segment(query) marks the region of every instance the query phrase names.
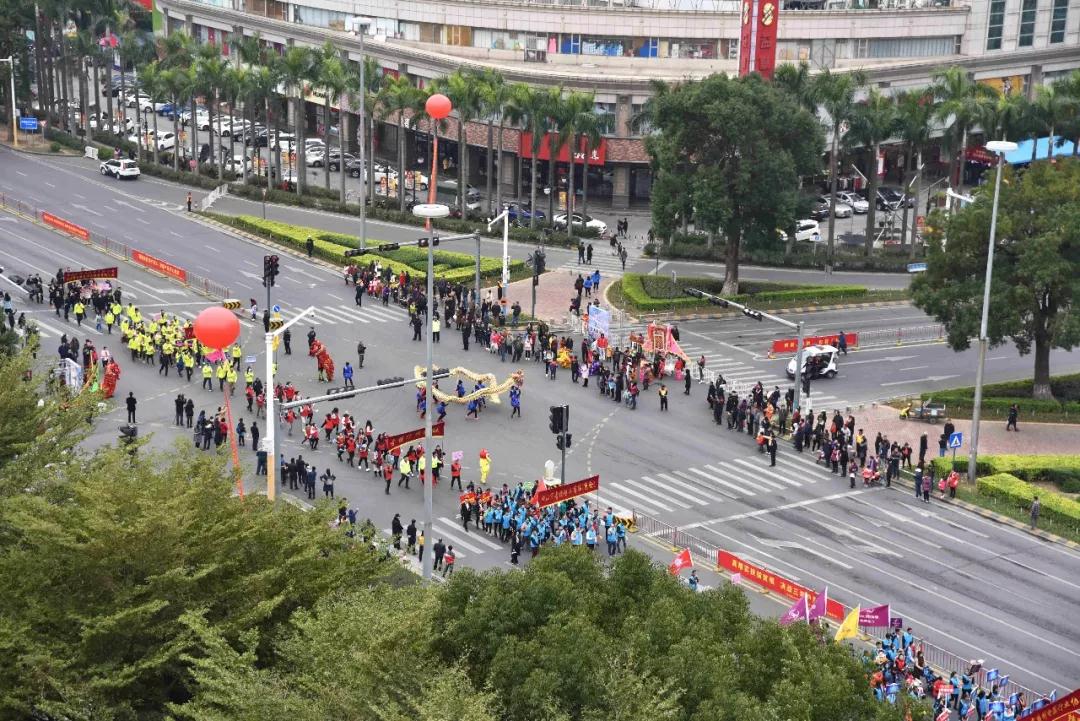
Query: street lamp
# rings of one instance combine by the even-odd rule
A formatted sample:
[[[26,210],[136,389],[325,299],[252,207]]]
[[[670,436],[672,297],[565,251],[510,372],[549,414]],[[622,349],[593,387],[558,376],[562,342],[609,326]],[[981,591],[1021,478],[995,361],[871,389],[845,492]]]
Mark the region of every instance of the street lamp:
[[[265,333],[265,350],[266,354],[265,367],[267,382],[265,390],[266,406],[266,435],[263,442],[268,453],[267,472],[267,498],[272,502],[276,500],[276,472],[279,462],[277,457],[278,451],[277,424],[274,393],[275,383],[275,373],[274,350],[275,339],[287,329],[314,312],[314,306],[309,306],[287,322]]]
[[[990,229],[979,337],[979,352],[972,417],[972,435],[968,467],[968,479],[974,482],[976,475],[983,380],[986,354],[988,344],[987,331],[989,306],[996,233],[996,227],[1002,171],[1005,153],[1016,150],[1018,144],[1010,141],[999,140],[986,143],[986,149],[998,155]]]
[[[434,410],[433,397],[433,377],[434,373],[432,323],[434,315],[433,304],[433,269],[434,225],[430,221],[434,219],[447,217],[450,212],[449,206],[438,204],[420,204],[413,208],[414,215],[427,219],[430,230],[429,241],[427,245],[427,263],[426,296],[427,301],[426,358],[425,382],[427,410],[425,414],[425,437],[424,448],[426,467],[429,474],[432,468],[432,418]],[[423,521],[425,541],[431,545],[433,534],[433,476],[429,476],[428,480],[424,483],[424,495],[425,513]],[[433,567],[433,554],[429,552],[424,557],[422,564],[423,579],[430,581]]]
[[[372,18],[364,17],[352,18],[353,31],[359,35],[360,69],[359,79],[361,96],[360,126],[359,130],[360,146],[359,160],[360,164],[361,191],[360,214],[360,243],[359,248],[362,252],[366,247],[366,205],[368,197],[368,183],[366,159],[366,141],[365,122],[367,93],[365,73],[364,39],[368,27],[373,24]],[[342,157],[341,173],[345,173],[344,162],[344,157]],[[341,142],[342,148],[344,148],[344,141]]]

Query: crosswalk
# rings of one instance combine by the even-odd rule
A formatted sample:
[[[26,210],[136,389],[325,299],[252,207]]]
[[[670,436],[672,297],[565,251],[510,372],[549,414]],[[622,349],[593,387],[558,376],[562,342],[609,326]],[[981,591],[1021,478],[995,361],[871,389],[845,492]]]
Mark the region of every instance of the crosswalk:
[[[569,273],[576,276],[579,272],[582,276],[599,269],[602,278],[622,277],[624,273],[621,261],[615,256],[611,254],[610,249],[606,246],[602,247],[594,244],[594,252],[592,263],[578,263],[576,255],[570,258],[555,270],[559,273]],[[633,259],[628,257],[627,263],[632,265]]]
[[[453,546],[456,558],[462,559],[470,555],[477,555],[492,552],[504,552],[509,554],[509,545],[500,544],[495,538],[474,527],[466,533],[458,520],[443,516],[433,519],[433,533],[431,539],[427,539],[426,546],[426,552],[430,552],[435,543],[440,539],[448,546]],[[384,533],[391,535],[391,528],[383,528]]]
[[[587,497],[602,508],[610,507],[618,515],[629,515],[634,510],[651,515],[677,512],[724,503],[743,498],[762,497],[816,484],[827,479],[808,452],[805,456],[797,454],[778,454],[776,467],[768,466],[768,457],[755,454],[714,463],[706,463],[680,470],[658,472],[617,481],[602,481],[599,491]]]
[[[393,305],[384,306],[376,302],[358,306],[340,305],[316,306],[311,314],[305,317],[301,323],[312,326],[327,325],[342,325],[403,322],[409,318],[406,310]],[[194,319],[198,313],[194,310],[181,309],[177,313],[183,318]],[[287,322],[297,315],[301,309],[291,310],[284,310],[281,317]],[[252,323],[249,316],[243,316],[244,323]],[[262,323],[261,317],[253,323],[258,324]]]
[[[703,354],[706,359],[706,370],[722,374],[727,383],[726,390],[737,392],[740,397],[748,396],[755,383],[761,382],[767,395],[773,391],[774,387],[780,387],[782,394],[794,383],[784,375],[770,372],[720,352],[713,348],[706,348],[692,341],[680,342],[680,346],[690,359],[690,366],[695,376],[697,372],[697,361]],[[811,384],[810,400],[804,407],[814,410],[845,409],[854,404],[828,392],[837,384],[836,379],[828,381],[826,391],[820,388],[822,382]]]

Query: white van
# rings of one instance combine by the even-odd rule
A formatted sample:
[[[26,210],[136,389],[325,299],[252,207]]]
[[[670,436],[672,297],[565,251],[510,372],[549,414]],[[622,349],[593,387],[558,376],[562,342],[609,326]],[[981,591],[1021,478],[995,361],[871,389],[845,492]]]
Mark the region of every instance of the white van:
[[[808,376],[812,379],[821,377],[832,378],[836,376],[838,372],[837,364],[838,352],[836,347],[829,345],[811,345],[804,348],[802,356],[803,361],[802,376]],[[796,365],[796,358],[792,357],[787,367],[787,376],[794,380]]]

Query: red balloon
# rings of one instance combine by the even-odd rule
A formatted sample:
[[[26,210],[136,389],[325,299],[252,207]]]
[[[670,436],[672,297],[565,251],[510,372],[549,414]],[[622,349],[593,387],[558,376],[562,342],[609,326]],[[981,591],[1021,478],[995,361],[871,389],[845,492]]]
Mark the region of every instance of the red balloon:
[[[208,347],[220,350],[226,348],[238,339],[240,332],[240,322],[233,312],[222,307],[215,306],[207,308],[200,312],[194,322],[194,330],[196,338],[202,343]]]
[[[449,115],[452,109],[452,105],[450,100],[447,96],[437,93],[430,96],[427,100],[425,105],[425,109],[428,115],[435,119],[444,119]]]

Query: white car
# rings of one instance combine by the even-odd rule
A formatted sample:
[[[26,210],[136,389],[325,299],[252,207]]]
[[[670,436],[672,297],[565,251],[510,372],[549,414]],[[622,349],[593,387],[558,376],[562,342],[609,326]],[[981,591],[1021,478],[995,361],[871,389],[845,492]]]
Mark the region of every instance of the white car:
[[[237,120],[227,123],[225,118],[222,118],[221,133],[222,137],[236,136],[240,136],[250,127],[250,122],[246,120]]]
[[[160,151],[173,149],[176,145],[177,138],[175,134],[171,132],[163,132],[157,139],[157,149]]]
[[[602,234],[606,232],[608,228],[605,222],[580,213],[573,213],[573,221],[574,227],[581,228],[582,226],[593,229]],[[567,215],[564,213],[553,216],[553,222],[556,227],[566,228],[567,224]]]
[[[852,206],[840,201],[838,193],[834,213],[834,217],[839,218],[848,218],[852,216],[854,212]],[[827,208],[831,206],[828,196],[818,196],[818,202],[822,204]]]
[[[843,191],[836,194],[838,202],[850,206],[856,214],[864,214],[868,212],[869,208],[869,202],[856,193]]]
[[[837,363],[838,349],[830,345],[810,345],[805,348],[802,355],[803,367],[801,371],[802,375],[809,375],[811,379],[822,377],[829,378],[835,377],[838,372]],[[793,357],[788,363],[786,371],[789,378],[794,379],[797,360]]]
[[[132,160],[124,159],[112,159],[101,163],[99,169],[101,174],[105,176],[110,176],[120,179],[135,179],[139,177],[140,171],[136,162]]]
[[[810,219],[805,219],[796,221],[795,239],[799,242],[803,242],[818,243],[822,242],[819,223]]]
[[[242,175],[246,166],[247,172],[250,172],[252,167],[252,160],[243,155],[237,154],[231,159],[225,159],[223,163],[224,170],[232,172],[237,175]]]
[[[129,90],[125,96],[124,103],[127,107],[134,108],[145,102],[150,102],[150,97],[143,93],[137,93]]]

